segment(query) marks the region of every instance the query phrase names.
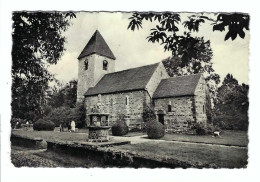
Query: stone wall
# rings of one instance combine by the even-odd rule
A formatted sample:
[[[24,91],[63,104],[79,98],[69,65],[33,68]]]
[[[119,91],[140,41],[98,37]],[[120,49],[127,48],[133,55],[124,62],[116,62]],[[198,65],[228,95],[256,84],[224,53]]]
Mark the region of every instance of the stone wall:
[[[154,101],[154,105],[156,113],[157,114],[163,112],[164,114],[164,123],[166,127],[167,130],[174,131],[184,131],[188,130],[191,125],[191,124],[196,122],[194,104],[194,97],[192,96],[184,96],[182,97],[165,98],[155,99]],[[167,110],[169,105],[171,105],[171,111]],[[157,116],[157,121],[158,119],[158,114]]]
[[[113,94],[105,94],[101,95],[101,101],[104,112],[110,114],[109,119],[109,125],[113,125],[118,119],[120,114],[124,114],[126,119],[126,121],[129,126],[130,127],[134,127],[141,128],[143,119],[142,120],[144,106],[145,104],[149,104],[151,100],[147,92],[148,91],[134,91],[130,92],[126,92]],[[86,113],[88,114],[91,113],[91,109],[97,104],[98,100],[98,96],[91,96],[85,98]],[[90,124],[90,118],[86,117],[87,126],[88,125]]]
[[[195,95],[194,99],[195,101],[196,115],[196,121],[199,123],[207,123],[206,108],[206,94],[207,86],[204,77],[202,76],[199,81],[195,91]]]
[[[146,87],[146,89],[150,95],[152,98],[155,91],[162,79],[170,78],[169,77],[169,76],[162,62],[160,62],[160,63],[153,74],[148,83]]]
[[[85,92],[91,87],[94,87],[100,80],[105,74],[114,72],[115,70],[115,60],[110,59],[96,54],[94,54],[81,58],[78,62],[78,77],[77,96],[77,102],[79,102],[83,101]],[[108,63],[107,70],[103,70],[103,62],[105,59]],[[85,65],[84,63],[87,58],[88,62],[88,68],[89,69],[85,70]]]

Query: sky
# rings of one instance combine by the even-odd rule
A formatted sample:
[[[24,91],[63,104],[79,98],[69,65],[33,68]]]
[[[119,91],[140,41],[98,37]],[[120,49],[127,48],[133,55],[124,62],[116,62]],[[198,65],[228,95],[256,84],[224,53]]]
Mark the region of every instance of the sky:
[[[161,44],[148,42],[146,38],[150,33],[150,29],[154,27],[157,23],[145,22],[143,24],[143,28],[138,30],[132,31],[127,28],[130,20],[128,19],[131,15],[131,13],[124,13],[118,12],[114,13],[108,12],[81,12],[76,14],[77,18],[72,20],[72,24],[64,34],[66,38],[65,46],[66,50],[58,63],[49,67],[50,72],[56,75],[56,78],[64,83],[66,83],[73,79],[77,79],[78,69],[78,62],[77,58],[96,30],[100,30],[99,31],[116,57],[116,71],[127,69],[159,62],[167,57],[171,56],[171,52],[167,51],[165,52]],[[227,32],[212,31],[212,25],[206,23],[202,25],[201,24],[199,33],[192,33],[196,36],[204,36],[204,40],[211,40],[211,47],[213,51],[213,56],[212,60],[214,70],[220,75],[221,81],[230,72],[239,82],[248,84],[249,80],[248,79],[249,68],[248,64],[249,58],[249,32],[247,31],[244,39],[238,37],[233,41],[230,39],[224,42],[224,38]],[[180,13],[182,21],[184,21],[190,13]],[[207,16],[214,18],[215,14],[204,14]],[[180,26],[180,32],[185,30]]]

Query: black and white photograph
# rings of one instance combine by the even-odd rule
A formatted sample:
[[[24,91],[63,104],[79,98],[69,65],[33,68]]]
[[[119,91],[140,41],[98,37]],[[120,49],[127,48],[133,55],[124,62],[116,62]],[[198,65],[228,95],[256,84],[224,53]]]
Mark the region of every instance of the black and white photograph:
[[[64,175],[71,170],[85,170],[100,169],[105,169],[122,170],[137,170],[141,173],[143,169],[152,170],[167,170],[171,173],[181,169],[188,175],[190,169],[202,171],[207,170],[247,170],[253,160],[249,154],[251,137],[249,132],[253,118],[248,114],[251,103],[250,59],[251,25],[252,15],[246,11],[200,11],[194,12],[169,10],[125,11],[83,10],[53,10],[13,10],[10,14],[10,61],[9,73],[10,101],[10,113],[8,121],[1,119],[8,127],[10,146],[4,146],[1,141],[1,147],[8,147],[9,163],[16,170],[55,169],[69,169]]]
[[[249,15],[242,13],[190,13],[156,12],[32,12],[13,12],[12,87],[12,107],[11,160],[15,167],[112,167],[155,168],[160,167],[175,168],[247,168],[248,124],[248,73]]]

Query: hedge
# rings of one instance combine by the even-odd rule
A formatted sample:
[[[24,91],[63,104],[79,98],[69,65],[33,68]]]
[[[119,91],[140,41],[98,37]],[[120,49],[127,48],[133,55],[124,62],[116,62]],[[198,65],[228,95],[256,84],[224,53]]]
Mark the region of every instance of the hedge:
[[[151,121],[147,123],[146,128],[147,134],[150,139],[157,139],[162,138],[165,134],[165,129],[163,124],[157,121]]]
[[[121,121],[117,121],[112,127],[112,135],[115,136],[122,136],[127,134],[129,130],[127,125],[125,121],[119,120]]]
[[[40,119],[33,124],[33,129],[37,131],[42,131],[40,130],[49,131],[53,131],[55,127],[55,125],[52,121],[46,120],[48,121],[41,119]]]

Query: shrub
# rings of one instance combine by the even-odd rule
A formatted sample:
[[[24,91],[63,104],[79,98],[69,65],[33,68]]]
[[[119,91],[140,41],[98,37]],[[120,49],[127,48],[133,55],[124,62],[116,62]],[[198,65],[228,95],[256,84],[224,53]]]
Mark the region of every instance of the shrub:
[[[121,120],[117,121],[112,127],[112,135],[115,136],[122,136],[127,134],[129,130],[127,125],[125,121]]]
[[[165,130],[164,125],[159,122],[155,121],[151,121],[147,123],[146,128],[147,134],[149,138],[154,139],[158,139],[163,137],[165,133]]]
[[[143,120],[144,122],[148,122],[154,120],[156,120],[156,115],[154,111],[151,106],[146,105],[144,108],[143,116]]]
[[[233,115],[224,114],[222,115],[216,115],[214,118],[213,123],[218,126],[222,129],[229,130],[240,130],[247,131],[248,129],[248,116],[243,114],[237,113],[239,114]]]
[[[201,135],[212,134],[216,131],[220,131],[220,128],[216,126],[212,125],[214,124],[208,124],[196,123],[192,126],[192,130],[193,128],[196,132],[196,134]]]
[[[71,125],[69,124],[73,119],[76,123],[76,127],[81,128],[84,126],[85,120],[85,109],[83,104],[82,104],[80,105],[79,105],[75,108],[63,107],[59,107],[54,109],[50,111],[46,117],[43,118],[46,120],[52,120],[57,128],[61,123],[66,123],[66,125]]]
[[[196,123],[192,126],[192,130],[193,128],[196,132],[196,134],[201,135],[206,135],[207,133],[207,129],[205,124],[200,123]]]
[[[25,124],[26,122],[26,120],[18,118],[12,118],[11,121],[11,125],[12,129],[16,129],[14,128],[18,129],[21,128],[22,124]]]
[[[54,130],[55,126],[55,125],[52,121],[48,121],[41,119],[40,119],[33,124],[33,129],[39,131],[44,130],[46,131],[50,131]]]
[[[57,128],[60,124],[60,123],[64,122],[69,123],[70,119],[69,117],[71,114],[71,108],[67,107],[58,107],[60,108],[56,108],[51,111],[45,118],[44,116],[44,120],[52,120],[50,121],[54,122],[54,123]]]

